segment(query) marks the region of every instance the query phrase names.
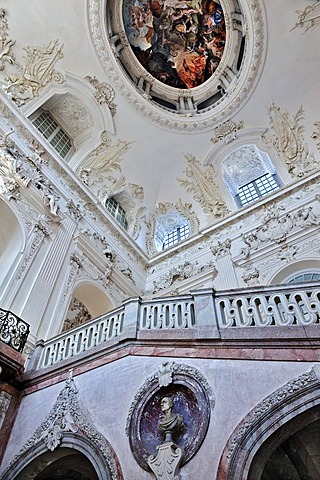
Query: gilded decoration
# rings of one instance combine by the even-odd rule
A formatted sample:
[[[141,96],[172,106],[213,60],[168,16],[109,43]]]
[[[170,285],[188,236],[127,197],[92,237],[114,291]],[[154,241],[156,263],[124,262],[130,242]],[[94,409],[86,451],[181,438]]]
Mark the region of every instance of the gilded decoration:
[[[304,33],[311,29],[318,27],[320,24],[320,1],[318,0],[312,5],[310,5],[304,8],[304,10],[297,10],[296,12],[298,16],[298,20],[292,30],[299,27],[303,29]]]
[[[272,144],[281,158],[285,163],[289,173],[294,177],[302,177],[316,170],[319,166],[319,162],[309,150],[305,142],[304,136],[305,128],[303,124],[304,116],[304,111],[301,105],[295,116],[286,111],[281,112],[281,109],[273,103],[268,110],[270,118],[270,129],[267,129],[262,136],[262,140],[267,144]]]
[[[152,76],[161,82],[175,88],[184,89],[191,89],[200,85],[212,76],[219,64],[224,51],[226,36],[226,30],[222,6],[218,2],[211,0],[200,1],[196,0],[188,1],[181,1],[165,0],[137,2],[133,0],[124,0],[123,5],[123,19],[128,40],[137,59]]]
[[[12,72],[5,68],[4,71],[4,80],[6,84],[5,91],[19,106],[38,96],[44,87],[52,82],[63,83],[64,81],[62,74],[55,70],[55,65],[59,60],[63,58],[62,47],[57,39],[55,39],[44,45],[40,46],[27,46],[23,48],[25,53],[24,62],[21,66],[18,62],[14,62],[14,69],[18,72]]]
[[[201,206],[204,212],[209,214],[216,219],[222,218],[227,215],[229,211],[221,197],[220,193],[214,179],[215,174],[213,166],[211,165],[203,169],[199,162],[194,155],[187,154],[185,158],[186,158],[187,167],[184,173],[186,174],[186,178],[178,180],[188,193],[192,193],[194,198]]]
[[[130,407],[126,427],[126,432],[129,438],[130,446],[134,458],[143,469],[153,471],[157,479],[172,480],[176,478],[173,474],[193,457],[200,447],[205,437],[209,424],[211,410],[214,405],[212,398],[212,392],[207,380],[196,368],[173,362],[166,362],[159,367],[159,371],[148,378],[136,394]],[[168,469],[170,462],[173,469]]]

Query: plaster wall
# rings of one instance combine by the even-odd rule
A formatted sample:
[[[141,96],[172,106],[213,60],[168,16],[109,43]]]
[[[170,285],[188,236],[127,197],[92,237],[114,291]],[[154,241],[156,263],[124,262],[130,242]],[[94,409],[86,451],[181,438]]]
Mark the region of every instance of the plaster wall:
[[[213,392],[215,403],[206,437],[197,454],[181,469],[181,479],[197,478],[203,480],[215,479],[221,454],[232,432],[247,413],[268,395],[286,383],[311,369],[312,363],[263,361],[246,361],[195,359],[190,360],[183,358],[174,361],[196,367],[208,380]],[[146,480],[151,478],[151,474],[142,470],[132,456],[125,430],[127,415],[134,396],[147,378],[155,373],[163,362],[169,358],[127,357],[75,377],[75,383],[79,391],[78,398],[82,409],[96,428],[108,439],[118,456],[125,479],[137,479]],[[23,398],[1,468],[4,469],[48,414],[59,392],[63,388],[64,382],[60,382],[52,386],[28,395]]]

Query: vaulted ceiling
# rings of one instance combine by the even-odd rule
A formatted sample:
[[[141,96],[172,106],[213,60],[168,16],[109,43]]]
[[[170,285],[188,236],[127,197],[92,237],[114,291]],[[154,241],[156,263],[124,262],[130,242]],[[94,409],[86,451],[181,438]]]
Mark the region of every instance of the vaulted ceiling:
[[[226,23],[226,44],[212,76],[200,86],[187,89],[175,88],[155,80],[138,62],[125,36],[120,2],[92,0],[56,0],[52,2],[17,0],[3,0],[2,5],[8,25],[6,42],[9,55],[14,55],[14,62],[2,60],[4,89],[11,83],[9,92],[13,98],[19,97],[19,82],[13,82],[26,65],[32,53],[27,47],[52,47],[51,64],[63,80],[56,78],[55,92],[46,85],[28,99],[28,90],[20,104],[21,111],[30,118],[42,105],[52,110],[76,142],[77,151],[68,164],[100,199],[118,192],[121,203],[129,209],[134,205],[140,208],[141,222],[148,222],[158,209],[168,212],[167,202],[181,213],[189,209],[198,221],[194,221],[195,229],[205,229],[227,214],[231,215],[237,208],[223,179],[222,162],[229,153],[244,145],[253,144],[269,154],[284,183],[291,182],[285,165],[279,161],[275,146],[263,140],[263,133],[277,121],[276,111],[290,122],[300,109],[305,138],[311,151],[317,152],[312,136],[314,125],[319,119],[318,75],[320,59],[317,53],[319,32],[317,10],[313,15],[315,26],[309,29],[310,23],[299,11],[313,5],[312,1],[284,0],[280,2],[221,0]],[[183,25],[175,20],[176,34],[186,42],[186,31],[199,28],[199,11],[206,12],[214,2],[153,2],[154,19],[158,16],[157,7],[176,3],[185,16]],[[211,184],[216,207],[221,201],[224,206],[223,214],[214,206],[207,209],[199,197],[203,196],[190,181],[196,176],[187,162],[192,158],[202,177]],[[97,105],[93,106],[89,93],[96,95]],[[202,24],[201,36],[207,34]],[[210,178],[209,165],[213,165]],[[149,21],[144,19],[144,29]]]

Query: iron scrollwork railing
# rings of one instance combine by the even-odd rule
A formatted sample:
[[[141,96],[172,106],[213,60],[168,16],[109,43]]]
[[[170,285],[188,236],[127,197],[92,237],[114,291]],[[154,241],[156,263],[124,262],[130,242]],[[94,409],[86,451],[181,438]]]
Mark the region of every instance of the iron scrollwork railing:
[[[19,352],[22,352],[26,343],[28,336],[30,328],[28,324],[17,316],[11,312],[6,310],[0,309],[0,340],[13,348]]]

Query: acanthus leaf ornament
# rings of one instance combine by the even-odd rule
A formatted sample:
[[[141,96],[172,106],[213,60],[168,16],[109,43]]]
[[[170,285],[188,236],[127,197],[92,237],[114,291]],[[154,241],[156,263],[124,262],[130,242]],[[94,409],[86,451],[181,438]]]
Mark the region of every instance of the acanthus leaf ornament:
[[[27,46],[22,49],[26,52],[24,65],[20,65],[16,61],[15,66],[18,71],[17,73],[12,73],[6,70],[4,79],[7,84],[5,90],[19,106],[38,96],[44,87],[46,87],[50,82],[63,83],[65,80],[61,73],[55,71],[55,65],[59,60],[63,58],[62,47],[56,38],[45,45],[39,46]]]
[[[267,129],[262,135],[262,139],[265,143],[273,145],[280,157],[284,162],[290,174],[294,177],[300,178],[316,170],[319,166],[319,162],[309,150],[305,143],[304,134],[305,129],[303,124],[304,116],[304,111],[302,105],[294,116],[287,111],[281,112],[281,108],[272,103],[268,110],[270,118],[270,129]]]
[[[184,173],[186,174],[186,178],[178,180],[188,193],[192,193],[195,200],[199,202],[205,213],[208,213],[215,218],[222,218],[229,212],[224,201],[222,199],[217,186],[214,181],[214,170],[212,165],[210,165],[203,170],[200,163],[194,155],[188,154],[184,157],[186,158],[187,167]]]

